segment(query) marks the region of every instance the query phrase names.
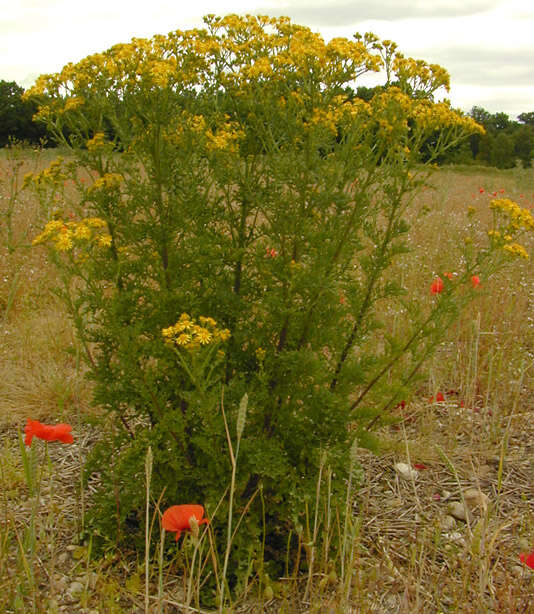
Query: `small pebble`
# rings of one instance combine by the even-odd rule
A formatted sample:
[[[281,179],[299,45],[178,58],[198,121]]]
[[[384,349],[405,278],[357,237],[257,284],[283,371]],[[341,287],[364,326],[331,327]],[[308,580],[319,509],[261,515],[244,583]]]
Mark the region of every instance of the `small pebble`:
[[[78,600],[82,593],[84,589],[84,585],[80,582],[79,581],[76,581],[72,582],[67,590],[67,594],[70,598],[74,600]]]
[[[445,515],[440,521],[440,525],[442,530],[445,531],[449,531],[452,529],[456,526],[456,522],[454,518],[450,515]]]
[[[469,509],[473,509],[478,508],[484,512],[487,510],[489,499],[487,495],[480,490],[476,488],[466,489],[463,494],[466,504]]]
[[[401,478],[406,480],[417,479],[418,474],[417,470],[413,469],[408,465],[404,463],[395,463],[394,468],[397,473]]]
[[[55,577],[54,581],[55,589],[60,592],[65,592],[67,588],[68,581],[66,576],[60,575],[59,575]]]
[[[522,577],[524,574],[524,568],[520,565],[513,565],[511,569],[512,574],[516,577]]]
[[[68,561],[69,557],[69,555],[67,552],[63,552],[59,555],[58,560],[58,562],[63,565],[64,564]]]
[[[448,507],[448,511],[450,515],[459,520],[467,521],[467,510],[461,502],[451,502]]]
[[[486,465],[481,465],[478,469],[478,475],[480,479],[486,479],[489,475],[491,473],[492,469],[489,465],[485,464]]]
[[[457,532],[453,532],[443,535],[452,542],[457,543],[464,543],[464,540],[461,533],[456,531]]]

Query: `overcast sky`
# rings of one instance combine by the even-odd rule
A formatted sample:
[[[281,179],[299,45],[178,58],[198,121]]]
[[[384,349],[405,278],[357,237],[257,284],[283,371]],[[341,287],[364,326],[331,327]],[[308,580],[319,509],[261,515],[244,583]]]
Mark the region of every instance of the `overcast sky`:
[[[444,66],[451,75],[451,91],[449,95],[453,105],[467,111],[475,104],[494,112],[502,111],[514,118],[521,112],[534,110],[534,0],[190,0],[151,0],[143,2],[136,0],[0,0],[0,79],[16,82],[27,88],[40,73],[58,72],[68,61],[77,61],[91,53],[104,50],[116,43],[129,41],[133,37],[149,37],[157,33],[202,26],[202,15],[209,13],[223,15],[231,12],[289,16],[295,21],[321,33],[326,41],[335,36],[351,37],[355,32],[373,32],[381,38],[395,41],[404,54]]]

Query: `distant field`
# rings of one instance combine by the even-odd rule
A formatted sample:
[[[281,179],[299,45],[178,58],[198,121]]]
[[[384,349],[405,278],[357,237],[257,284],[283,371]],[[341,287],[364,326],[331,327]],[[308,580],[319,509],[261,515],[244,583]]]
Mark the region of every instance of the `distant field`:
[[[519,564],[519,553],[534,547],[534,267],[531,260],[517,262],[504,274],[481,280],[479,299],[454,328],[426,370],[426,382],[399,416],[404,420],[383,431],[384,451],[377,457],[362,451],[361,462],[366,477],[355,501],[355,514],[361,515],[359,557],[352,580],[353,612],[531,612],[534,572]],[[74,549],[79,512],[80,463],[93,438],[85,419],[92,414],[90,385],[85,382],[81,353],[62,304],[51,292],[57,276],[42,250],[29,246],[43,224],[42,209],[36,199],[20,188],[24,173],[46,166],[58,152],[23,154],[15,161],[0,150],[0,399],[2,516],[9,520],[0,531],[0,604],[2,611],[29,611],[13,606],[35,598],[38,613],[59,611],[110,612],[142,611],[142,586],[130,579],[141,575],[134,560],[92,560],[87,548]],[[459,245],[466,233],[466,208],[472,205],[481,216],[490,216],[488,205],[494,193],[534,210],[534,169],[498,170],[484,167],[464,166],[437,169],[414,202],[410,242],[417,257],[398,261],[391,273],[412,293],[427,294],[433,276],[461,267]],[[28,418],[72,422],[79,439],[56,480],[54,488],[44,493],[40,518],[42,532],[31,582],[25,564],[17,554],[17,537],[27,521],[27,493],[15,435]],[[336,586],[317,594],[318,611],[299,601],[299,594],[291,594],[264,611],[297,611],[336,612]],[[461,501],[461,491],[477,488],[488,497],[484,505],[474,506],[469,522],[448,520],[447,509],[451,501]],[[168,602],[164,611],[177,612],[177,580],[169,575],[165,579]],[[398,462],[419,465],[417,480],[403,480],[392,468]],[[69,600],[67,590],[79,578],[84,586],[83,598]],[[428,402],[438,392],[444,393],[444,403]],[[396,314],[391,315],[391,327],[402,325]]]

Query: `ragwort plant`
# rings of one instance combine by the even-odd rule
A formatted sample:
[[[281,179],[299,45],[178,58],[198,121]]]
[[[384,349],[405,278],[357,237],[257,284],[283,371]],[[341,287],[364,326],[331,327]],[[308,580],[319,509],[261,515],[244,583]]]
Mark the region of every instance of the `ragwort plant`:
[[[310,543],[312,508],[328,492],[328,509],[349,510],[344,493],[352,441],[372,446],[372,429],[388,419],[388,411],[411,392],[420,368],[477,290],[469,283],[473,274],[485,279],[506,256],[494,241],[478,253],[467,244],[455,280],[447,279],[440,295],[407,296],[388,272],[397,255],[406,253],[407,212],[427,173],[418,155],[424,143],[426,165],[480,127],[444,102],[434,102],[435,91],[448,87],[448,75],[441,67],[402,57],[394,44],[369,34],[324,42],[319,35],[284,18],[206,16],[205,28],[132,41],[68,65],[58,74],[41,76],[28,94],[40,100],[39,117],[72,154],[60,167],[79,195],[67,204],[73,219],[52,218],[35,242],[47,244],[63,276],[62,292],[87,353],[97,403],[106,410],[104,437],[93,453],[91,469],[99,472],[101,486],[92,511],[93,529],[119,542],[133,533],[142,537],[144,458],[149,445],[153,453],[152,493],[164,492],[165,503],[196,502],[204,504],[216,534],[225,535],[224,504],[217,519],[210,516],[228,486],[232,472],[225,427],[235,434],[239,401],[247,392],[249,405],[236,474],[234,502],[239,515],[246,509],[233,543],[231,577],[242,577],[258,567],[258,558],[281,562],[291,530]],[[347,87],[365,73],[384,70],[387,82],[368,103],[354,96]],[[384,304],[403,309],[407,323],[394,336],[387,320],[378,318]],[[320,474],[329,476],[328,490],[316,488]],[[313,536],[321,535],[316,517]]]

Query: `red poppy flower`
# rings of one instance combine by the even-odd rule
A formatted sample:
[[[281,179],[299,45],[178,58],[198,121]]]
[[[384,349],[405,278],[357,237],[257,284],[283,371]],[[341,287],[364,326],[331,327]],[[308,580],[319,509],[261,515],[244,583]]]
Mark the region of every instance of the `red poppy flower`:
[[[471,278],[471,282],[474,289],[480,285],[480,280],[479,276],[475,275],[474,274]]]
[[[182,531],[191,531],[190,520],[194,518],[198,525],[205,524],[209,522],[207,518],[203,518],[204,514],[204,509],[202,505],[189,504],[172,506],[165,511],[162,517],[162,525],[165,530],[171,532],[176,532],[175,541],[177,541],[181,535]]]
[[[70,431],[72,430],[72,426],[68,424],[62,423],[54,425],[47,425],[40,422],[28,418],[25,428],[25,444],[30,447],[34,436],[47,441],[59,441],[63,443],[73,443],[74,439]]]
[[[436,396],[435,401],[436,403],[445,401],[444,395],[440,392],[438,392]],[[429,403],[434,403],[434,398],[433,396],[429,398]]]
[[[446,272],[445,274],[444,272],[444,277],[446,277],[450,280],[452,280],[454,275],[452,272]]]
[[[484,193],[485,189],[484,191],[484,188],[481,187],[480,186],[479,191],[481,194]]]
[[[532,569],[534,569],[534,549],[529,555],[522,553],[520,555],[520,560],[526,565]]]
[[[431,285],[430,292],[433,294],[437,294],[442,292],[444,286],[443,281],[440,277],[436,277],[438,278],[435,278]]]

